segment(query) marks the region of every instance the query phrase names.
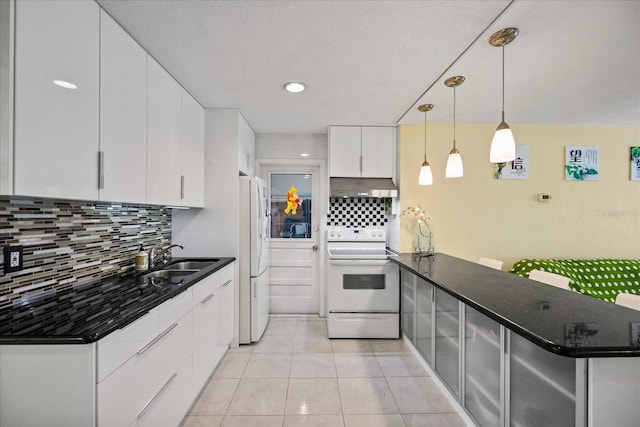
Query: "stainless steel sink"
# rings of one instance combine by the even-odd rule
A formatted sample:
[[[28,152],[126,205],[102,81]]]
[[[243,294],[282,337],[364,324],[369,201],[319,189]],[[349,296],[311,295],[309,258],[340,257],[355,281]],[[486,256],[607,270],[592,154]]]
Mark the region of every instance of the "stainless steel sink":
[[[198,272],[198,270],[190,269],[179,269],[175,270],[163,269],[165,270],[160,270],[148,273],[142,276],[144,278],[160,278],[167,279],[178,278],[190,275]]]
[[[164,267],[164,271],[170,270],[171,271],[194,270],[200,270],[211,266],[219,262],[219,259],[208,259],[210,260],[187,261],[178,261],[174,263],[169,264]]]

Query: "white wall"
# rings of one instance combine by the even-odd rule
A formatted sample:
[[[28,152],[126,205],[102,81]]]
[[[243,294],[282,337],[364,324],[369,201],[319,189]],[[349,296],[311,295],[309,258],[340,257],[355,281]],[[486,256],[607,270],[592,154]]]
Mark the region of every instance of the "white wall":
[[[288,159],[295,158],[302,159],[300,153],[306,153],[310,156],[305,158],[323,159],[328,159],[328,151],[327,134],[256,134],[256,159]]]

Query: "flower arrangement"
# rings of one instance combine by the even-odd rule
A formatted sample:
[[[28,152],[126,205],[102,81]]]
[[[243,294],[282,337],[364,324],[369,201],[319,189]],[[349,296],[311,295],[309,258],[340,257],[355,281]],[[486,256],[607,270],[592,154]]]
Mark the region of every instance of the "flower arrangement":
[[[418,221],[422,220],[423,221],[433,219],[419,206],[412,206],[408,207],[402,211],[401,216],[409,217],[413,217],[418,219]]]
[[[416,218],[417,220],[417,227],[415,247],[416,252],[424,256],[428,256],[434,254],[434,248],[432,244],[432,238],[433,234],[430,226],[426,221],[433,219],[419,206],[409,206],[401,212],[401,216],[405,217]]]

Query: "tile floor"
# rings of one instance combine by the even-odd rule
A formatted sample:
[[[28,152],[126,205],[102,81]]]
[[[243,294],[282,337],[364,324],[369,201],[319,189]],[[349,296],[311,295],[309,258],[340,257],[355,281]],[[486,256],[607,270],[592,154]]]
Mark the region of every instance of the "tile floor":
[[[292,426],[341,427],[412,427],[416,426],[461,427],[465,424],[421,365],[402,340],[328,340],[326,320],[318,317],[272,317],[260,343],[230,349],[223,359],[183,423],[181,427],[236,426],[287,427]]]

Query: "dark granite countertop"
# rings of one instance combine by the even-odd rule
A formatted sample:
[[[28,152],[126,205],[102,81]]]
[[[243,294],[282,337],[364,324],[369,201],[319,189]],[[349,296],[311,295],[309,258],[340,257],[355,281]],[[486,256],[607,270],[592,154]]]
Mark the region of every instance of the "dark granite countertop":
[[[153,281],[141,277],[144,273],[131,273],[114,278],[90,283],[59,293],[54,292],[17,300],[12,307],[0,310],[0,344],[82,344],[94,342],[138,319],[155,307],[179,294],[197,282],[233,262],[236,258],[218,258],[212,265],[191,275],[167,280],[154,277]],[[176,262],[187,258],[175,258],[171,262]],[[188,260],[204,260],[204,258],[188,258]]]
[[[413,254],[403,254],[391,260],[504,326],[550,352],[574,358],[591,357],[613,357],[640,356],[640,311],[630,309],[575,292],[565,290],[447,255],[438,253],[429,257],[420,257]],[[582,332],[582,338],[576,338],[575,332]]]

